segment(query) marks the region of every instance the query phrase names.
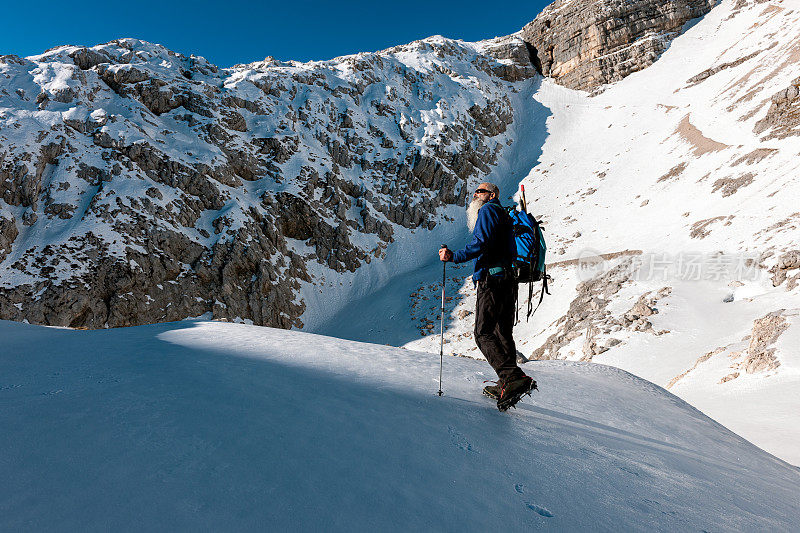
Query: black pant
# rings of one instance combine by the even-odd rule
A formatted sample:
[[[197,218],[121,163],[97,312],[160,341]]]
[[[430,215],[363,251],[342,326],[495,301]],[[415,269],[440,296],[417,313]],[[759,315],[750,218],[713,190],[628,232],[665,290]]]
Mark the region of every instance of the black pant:
[[[517,289],[516,281],[509,276],[504,275],[499,277],[489,276],[477,283],[477,297],[474,334],[477,345],[500,379],[504,381],[521,377],[525,375],[516,363],[516,349],[513,337],[513,329],[515,313],[515,293]]]

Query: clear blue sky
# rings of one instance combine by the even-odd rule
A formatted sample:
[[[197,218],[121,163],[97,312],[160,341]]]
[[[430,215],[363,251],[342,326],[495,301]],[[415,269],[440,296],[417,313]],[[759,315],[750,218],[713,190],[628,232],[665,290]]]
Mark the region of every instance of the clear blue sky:
[[[180,53],[201,55],[221,67],[258,60],[270,55],[282,60],[298,60],[327,59],[341,55],[381,49],[437,34],[468,40],[477,40],[513,33],[535,17],[549,0],[521,2],[461,0],[386,2],[365,0],[332,2],[316,1],[302,2],[289,0],[258,2],[239,0],[208,1],[126,0],[87,1],[83,0],[23,1],[4,1],[0,14],[0,54],[32,55],[61,44],[94,45],[122,37],[134,37],[161,44]]]

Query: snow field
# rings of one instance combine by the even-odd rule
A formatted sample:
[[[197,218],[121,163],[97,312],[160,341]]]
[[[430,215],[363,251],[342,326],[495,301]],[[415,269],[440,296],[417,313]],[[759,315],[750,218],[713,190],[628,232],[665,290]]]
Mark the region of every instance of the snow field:
[[[501,522],[512,531],[544,527],[560,530],[790,530],[799,517],[800,471],[754,447],[661,388],[612,367],[548,360],[528,365],[542,390],[510,413],[502,414],[479,391],[492,372],[485,362],[451,357],[445,360],[444,397],[437,397],[439,357],[417,352],[247,325],[189,321],[104,331],[78,331],[0,322],[4,345],[0,358],[0,446],[5,482],[0,490],[0,529],[177,529],[410,530],[492,529]]]

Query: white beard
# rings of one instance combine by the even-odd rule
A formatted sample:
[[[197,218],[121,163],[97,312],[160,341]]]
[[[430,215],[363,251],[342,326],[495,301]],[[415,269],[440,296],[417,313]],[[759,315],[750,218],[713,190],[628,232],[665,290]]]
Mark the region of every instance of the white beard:
[[[481,207],[487,203],[487,202],[475,197],[468,206],[467,211],[467,226],[470,232],[473,232],[477,221],[478,216],[478,212]]]

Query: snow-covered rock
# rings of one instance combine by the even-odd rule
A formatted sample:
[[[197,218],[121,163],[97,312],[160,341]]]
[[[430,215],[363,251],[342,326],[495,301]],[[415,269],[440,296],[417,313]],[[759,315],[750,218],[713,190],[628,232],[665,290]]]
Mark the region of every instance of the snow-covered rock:
[[[355,271],[386,256],[386,247],[409,232],[431,230],[461,210],[471,183],[480,181],[515,142],[507,130],[515,119],[510,99],[535,74],[522,39],[513,36],[472,44],[436,37],[382,51],[305,64],[270,60],[221,70],[201,57],[179,55],[161,46],[134,39],[122,39],[90,48],[62,46],[35,57],[2,56],[0,67],[0,317],[46,324],[91,328],[149,323],[211,313],[218,318],[240,318],[281,327],[300,327],[326,315],[325,305],[308,305],[308,299],[323,287],[332,308],[352,289]]]

